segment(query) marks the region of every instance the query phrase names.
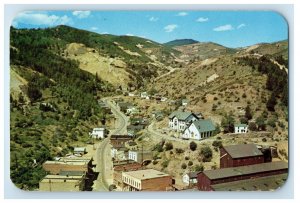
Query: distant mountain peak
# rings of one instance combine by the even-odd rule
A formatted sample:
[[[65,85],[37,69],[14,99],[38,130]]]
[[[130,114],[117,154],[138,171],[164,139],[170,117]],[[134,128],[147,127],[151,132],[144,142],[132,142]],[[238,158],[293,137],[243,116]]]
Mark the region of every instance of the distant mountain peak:
[[[173,40],[166,43],[164,43],[164,45],[173,47],[174,46],[179,46],[192,44],[199,43],[198,41],[191,39],[175,39],[177,40]]]

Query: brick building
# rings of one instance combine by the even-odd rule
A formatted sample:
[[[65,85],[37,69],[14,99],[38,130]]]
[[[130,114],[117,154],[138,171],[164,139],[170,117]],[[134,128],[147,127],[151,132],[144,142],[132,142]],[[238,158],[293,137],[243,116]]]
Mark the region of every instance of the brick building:
[[[255,144],[242,144],[238,145],[224,146],[220,148],[220,168],[235,167],[249,165],[255,164],[264,163],[264,157],[263,153],[259,150]]]
[[[132,140],[133,140],[133,137],[129,135],[111,135],[110,140],[110,142],[114,149],[115,148],[120,148],[125,147],[125,142]]]
[[[205,191],[209,191],[214,190],[213,186],[219,184],[228,183],[236,181],[247,180],[247,179],[252,180],[258,178],[264,177],[281,174],[286,174],[288,171],[288,163],[283,161],[279,161],[275,162],[271,162],[251,165],[243,166],[228,168],[222,168],[214,170],[210,170],[204,171],[198,174],[198,181],[197,185],[199,190]]]
[[[152,169],[144,169],[146,170],[141,170],[125,172],[122,172],[122,179],[124,186],[123,191],[167,191],[172,190],[172,177],[169,175],[165,173]]]
[[[122,173],[123,172],[129,171],[133,171],[142,169],[142,164],[135,162],[131,160],[128,160],[124,161],[117,163],[114,162],[113,167],[114,171],[113,172],[113,183],[118,187],[123,188]]]
[[[93,169],[92,171],[93,164],[92,166],[92,158],[82,158],[84,157],[69,158],[63,157],[65,158],[60,158],[59,160],[53,161],[47,161],[43,163],[43,169],[48,172],[48,173],[53,175],[57,175],[62,171],[83,171],[87,173],[92,173]]]

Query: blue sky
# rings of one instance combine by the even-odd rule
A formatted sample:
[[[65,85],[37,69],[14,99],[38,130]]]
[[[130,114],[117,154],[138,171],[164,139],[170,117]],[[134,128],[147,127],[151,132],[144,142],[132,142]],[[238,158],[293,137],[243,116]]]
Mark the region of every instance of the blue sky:
[[[103,34],[124,35],[132,35],[147,38],[162,43],[177,39],[194,39],[203,42],[213,42],[221,44],[228,47],[242,47],[264,42],[273,42],[288,39],[288,26],[283,17],[279,13],[268,11],[39,11],[26,11],[18,14],[12,22],[13,26],[19,28],[41,28],[57,26],[62,24]]]

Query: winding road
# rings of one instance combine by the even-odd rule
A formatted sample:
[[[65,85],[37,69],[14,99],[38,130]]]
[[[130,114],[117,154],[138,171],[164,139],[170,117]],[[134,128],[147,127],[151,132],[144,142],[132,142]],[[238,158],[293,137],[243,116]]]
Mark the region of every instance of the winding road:
[[[112,166],[113,168],[112,162],[109,141],[109,139],[112,134],[126,134],[127,130],[128,118],[113,104],[109,98],[104,98],[103,100],[105,104],[106,104],[111,108],[112,112],[115,116],[116,120],[115,125],[115,129],[101,142],[97,148],[96,153],[95,160],[96,158],[97,164],[96,169],[99,174],[98,178],[95,182],[94,192],[95,191],[108,191],[109,189],[109,185],[112,184],[112,171],[113,173]]]

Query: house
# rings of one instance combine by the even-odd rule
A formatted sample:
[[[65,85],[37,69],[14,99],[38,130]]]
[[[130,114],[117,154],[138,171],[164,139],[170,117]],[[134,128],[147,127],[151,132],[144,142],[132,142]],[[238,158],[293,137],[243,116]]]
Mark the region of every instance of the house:
[[[126,102],[120,102],[119,101],[118,106],[120,110],[121,111],[125,113],[127,112],[127,110],[129,107],[133,107],[134,105],[132,103]]]
[[[139,114],[139,109],[137,107],[133,106],[128,106],[126,110],[126,114],[128,115]]]
[[[127,132],[129,136],[134,137],[136,134],[137,133],[145,128],[145,126],[143,125],[131,125],[127,126]]]
[[[182,99],[182,106],[184,106],[188,105],[188,102],[190,102],[186,99]]]
[[[150,98],[148,94],[146,93],[148,92],[142,92],[141,94],[141,98],[149,100]]]
[[[128,153],[128,159],[133,160],[139,163],[141,163],[145,160],[152,160],[153,158],[153,153],[152,151],[148,151],[134,150],[130,150]]]
[[[220,148],[220,168],[234,167],[247,165],[251,165],[255,164],[264,163],[264,154],[259,150],[255,144],[238,144],[240,145],[236,145],[224,146]]]
[[[192,139],[199,140],[210,137],[214,135],[215,127],[211,120],[207,119],[208,120],[196,120],[194,121],[183,131],[182,138],[187,139]]]
[[[112,157],[114,161],[123,160],[127,160],[128,158],[128,149],[125,147],[120,147],[116,148],[111,148],[111,157]]]
[[[75,147],[74,150],[74,154],[81,155],[86,154],[86,147]]]
[[[198,171],[194,172],[190,172],[183,175],[182,179],[183,183],[188,184],[186,185],[196,184],[197,182],[197,176],[200,172],[201,171]]]
[[[128,96],[133,97],[135,96],[135,94],[131,92],[130,93],[129,91]]]
[[[138,170],[134,171],[122,172],[123,190],[124,191],[167,191],[172,190],[172,177],[168,174],[152,169],[146,169],[144,170]]]
[[[248,125],[246,124],[236,124],[235,126],[234,124],[235,133],[247,133],[248,131]]]
[[[277,162],[272,162],[243,166],[227,168],[222,168],[214,170],[210,170],[204,171],[198,174],[197,180],[197,184],[198,190],[206,191],[210,191],[214,190],[214,185],[228,183],[232,183],[243,180],[251,180],[259,178],[282,174],[286,174],[288,171],[288,163],[283,161],[275,161]]]
[[[162,120],[163,120],[164,116],[164,113],[161,111],[155,111],[153,112],[152,113],[152,117],[159,121]]]
[[[191,112],[176,111],[169,115],[169,128],[177,131],[182,132],[185,130],[188,125],[194,121],[199,119],[196,115]]]
[[[100,128],[94,128],[92,132],[91,134],[90,132],[90,136],[93,138],[98,139],[103,139],[106,135],[106,131],[104,127]]]

